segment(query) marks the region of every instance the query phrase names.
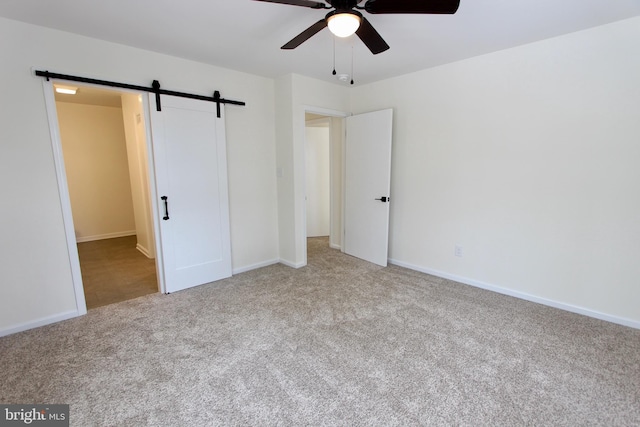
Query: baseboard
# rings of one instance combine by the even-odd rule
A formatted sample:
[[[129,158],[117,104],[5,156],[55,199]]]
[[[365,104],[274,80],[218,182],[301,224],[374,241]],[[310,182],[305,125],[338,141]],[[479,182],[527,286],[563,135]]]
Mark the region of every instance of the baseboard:
[[[80,237],[76,237],[76,242],[79,243],[87,242],[91,241],[108,239],[136,235],[136,230],[131,230],[129,231],[117,232],[98,235]]]
[[[152,257],[147,249],[143,246],[138,243],[136,245],[136,249],[148,258],[150,259],[154,259],[154,257]]]
[[[335,249],[342,250],[341,245],[338,245],[330,243],[330,248]]]
[[[17,333],[36,328],[50,324],[55,323],[73,318],[79,316],[79,313],[75,310],[69,311],[31,321],[20,324],[4,329],[0,330],[0,337],[6,336]]]
[[[279,263],[279,259],[273,259],[271,260],[270,260],[246,266],[233,269],[233,275],[238,274],[249,271]]]
[[[303,267],[307,265],[306,262],[296,263],[291,262],[280,258],[278,262],[286,266],[297,269]]]
[[[418,266],[393,259],[388,259],[389,263],[406,268],[468,285],[521,299],[571,312],[637,329],[640,329],[640,321],[625,318],[611,315],[585,308],[548,299],[479,281],[432,269]]]

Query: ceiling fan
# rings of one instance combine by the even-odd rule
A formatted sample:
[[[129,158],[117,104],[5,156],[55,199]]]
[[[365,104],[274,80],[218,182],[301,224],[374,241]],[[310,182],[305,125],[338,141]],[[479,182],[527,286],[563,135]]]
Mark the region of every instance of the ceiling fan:
[[[283,49],[294,49],[323,29],[328,26],[331,32],[339,37],[347,37],[355,33],[360,38],[374,55],[388,50],[389,46],[366,18],[358,10],[363,10],[371,14],[454,14],[458,9],[460,0],[367,0],[363,7],[358,4],[364,0],[328,0],[324,2],[309,0],[255,0],[267,2],[306,7],[314,9],[334,9],[323,18],[315,23],[280,48]]]

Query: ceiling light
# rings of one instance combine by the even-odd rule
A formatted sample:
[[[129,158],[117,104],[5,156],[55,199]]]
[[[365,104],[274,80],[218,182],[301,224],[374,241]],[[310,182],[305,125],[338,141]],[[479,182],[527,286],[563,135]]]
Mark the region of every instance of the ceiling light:
[[[335,35],[339,37],[347,37],[355,33],[359,27],[361,22],[361,17],[353,13],[337,13],[328,17],[328,26],[331,32]]]
[[[67,87],[57,86],[56,85],[55,90],[57,93],[66,94],[75,95],[77,91],[77,88],[75,87]]]

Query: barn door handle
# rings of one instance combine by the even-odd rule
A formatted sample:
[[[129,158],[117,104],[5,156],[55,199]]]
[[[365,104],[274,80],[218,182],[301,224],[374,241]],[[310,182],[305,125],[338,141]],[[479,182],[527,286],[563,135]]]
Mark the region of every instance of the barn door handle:
[[[389,201],[390,201],[390,197],[386,197],[384,196],[380,198],[379,198],[374,199],[382,202],[385,203]]]
[[[168,205],[168,197],[166,196],[162,196],[161,198],[164,202],[165,214],[163,218],[163,220],[169,220]]]

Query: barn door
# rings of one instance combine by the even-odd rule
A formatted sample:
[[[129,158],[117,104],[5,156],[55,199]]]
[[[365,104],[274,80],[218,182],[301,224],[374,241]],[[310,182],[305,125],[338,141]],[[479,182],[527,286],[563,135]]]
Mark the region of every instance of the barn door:
[[[166,293],[173,292],[228,277],[232,274],[226,156],[224,117],[218,118],[216,114],[216,103],[163,95],[161,99],[162,111],[156,111],[155,94],[150,94],[151,122],[157,194],[157,214],[160,225],[160,244]]]

